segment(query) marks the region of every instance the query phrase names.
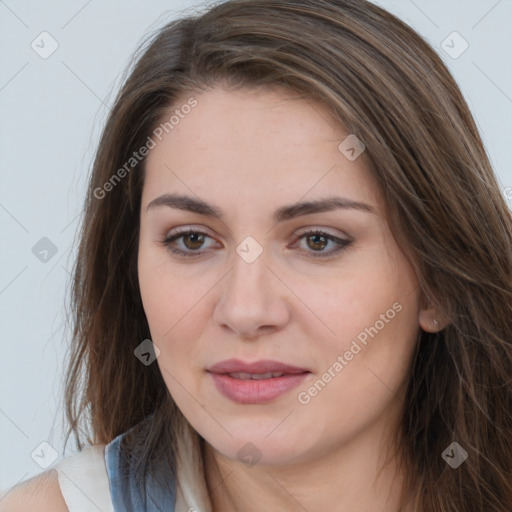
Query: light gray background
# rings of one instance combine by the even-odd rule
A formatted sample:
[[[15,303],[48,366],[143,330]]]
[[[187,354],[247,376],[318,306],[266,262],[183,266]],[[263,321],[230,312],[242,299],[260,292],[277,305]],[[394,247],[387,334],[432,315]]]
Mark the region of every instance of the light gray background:
[[[0,160],[1,164],[0,205],[0,227],[3,245],[0,255],[0,490],[42,471],[30,455],[41,442],[48,441],[61,457],[63,447],[62,406],[63,359],[69,337],[64,324],[64,305],[76,243],[75,236],[89,168],[96,142],[121,74],[142,37],[182,12],[205,3],[170,0],[135,1],[63,0],[32,1],[0,0],[0,48],[2,65],[0,69]],[[378,4],[397,14],[421,34],[438,50],[456,78],[476,119],[504,194],[512,198],[512,134],[512,62],[512,0],[377,0]],[[469,43],[468,49],[456,59],[444,52],[440,44],[455,30]],[[58,48],[48,59],[42,59],[30,46],[44,30],[58,42]],[[48,237],[57,248],[57,253],[44,263],[33,254],[32,248],[42,237]],[[462,40],[451,37],[452,54],[461,49]]]

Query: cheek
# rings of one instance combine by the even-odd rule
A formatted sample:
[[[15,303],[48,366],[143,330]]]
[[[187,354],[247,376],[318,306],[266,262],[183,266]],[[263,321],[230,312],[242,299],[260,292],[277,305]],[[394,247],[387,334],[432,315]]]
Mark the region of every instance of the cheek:
[[[197,401],[190,398],[195,396],[199,401],[201,396],[198,377],[204,370],[199,366],[203,356],[208,350],[204,329],[211,315],[211,306],[208,293],[218,280],[208,275],[195,276],[191,279],[189,275],[177,272],[175,266],[171,266],[161,252],[142,249],[139,254],[139,281],[141,296],[153,343],[159,348],[160,353],[156,361],[168,390],[178,406],[187,417],[204,414],[203,410],[196,410]],[[203,418],[201,422],[207,422],[208,418]]]
[[[363,415],[374,408],[378,409],[392,397],[407,375],[418,334],[419,296],[415,274],[407,261],[398,252],[386,259],[381,252],[374,257],[360,258],[349,267],[350,271],[341,272],[337,280],[319,278],[314,285],[305,280],[296,290],[308,297],[308,305],[322,322],[318,321],[309,313],[310,320],[301,323],[308,332],[308,339],[315,340],[314,356],[318,358],[318,371],[321,382],[311,391],[320,415],[320,409],[328,407],[336,414],[345,414],[349,411]],[[322,394],[322,398],[316,396]]]
[[[200,318],[207,319],[208,315],[204,310],[206,303],[200,300],[203,293],[179,279],[170,277],[164,265],[152,265],[147,259],[142,256],[139,261],[139,281],[144,310],[149,325],[152,341],[161,351],[156,361],[169,391],[182,410],[187,410],[187,405],[190,400],[189,392],[197,396],[197,390],[190,369],[199,359],[198,354],[203,350],[198,341],[202,339],[201,333],[203,321],[199,321]]]
[[[144,309],[154,342],[165,345],[169,339],[176,338],[176,333],[186,331],[189,338],[193,335],[199,323],[190,320],[202,314],[203,298],[214,283],[214,279],[204,275],[189,275],[185,272],[178,272],[176,266],[170,265],[166,253],[160,248],[140,247],[138,261],[138,275],[140,291]]]
[[[306,307],[297,303],[296,310],[300,316],[301,328],[308,330],[308,339],[321,341],[333,351],[338,352],[349,347],[351,341],[359,336],[364,341],[366,330],[376,327],[379,332],[387,331],[391,337],[413,332],[417,327],[417,285],[414,273],[407,261],[398,253],[386,254],[379,245],[374,251],[366,250],[364,254],[356,253],[343,261],[343,265],[333,269],[324,269],[313,277],[296,273],[288,277],[289,281],[293,280],[293,291]]]
[[[366,297],[361,291],[355,303],[345,302],[346,308],[336,316],[336,309],[332,310],[331,322],[338,335],[319,337],[314,355],[319,357],[318,372],[307,385],[297,389],[294,398],[297,405],[294,418],[297,425],[308,425],[314,422],[314,428],[322,432],[323,442],[327,446],[335,440],[351,438],[382,418],[389,417],[391,422],[400,409],[399,391],[407,378],[418,330],[417,317],[417,308],[413,294],[393,302],[394,294],[376,293]]]

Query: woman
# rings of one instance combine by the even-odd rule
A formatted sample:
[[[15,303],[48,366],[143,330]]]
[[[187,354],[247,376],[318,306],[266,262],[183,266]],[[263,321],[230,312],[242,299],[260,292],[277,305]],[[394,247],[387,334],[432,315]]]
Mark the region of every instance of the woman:
[[[116,100],[102,136],[91,177],[75,273],[73,301],[75,328],[66,392],[69,427],[83,450],[10,494],[11,510],[27,510],[33,498],[39,510],[99,510],[254,511],[267,510],[500,511],[512,509],[511,218],[472,118],[458,88],[436,53],[409,27],[379,7],[361,0],[230,0],[196,17],[169,23],[144,47]]]

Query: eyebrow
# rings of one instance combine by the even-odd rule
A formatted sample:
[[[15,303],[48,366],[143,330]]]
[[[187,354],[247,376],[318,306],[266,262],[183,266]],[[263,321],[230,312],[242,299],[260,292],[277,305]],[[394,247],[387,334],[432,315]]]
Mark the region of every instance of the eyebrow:
[[[310,214],[332,211],[340,209],[344,210],[353,209],[374,214],[378,214],[375,208],[365,203],[338,196],[333,196],[325,198],[311,201],[304,201],[278,208],[273,215],[273,219],[276,223],[285,221],[297,217]],[[190,196],[175,194],[164,194],[152,200],[147,206],[146,211],[155,208],[163,206],[187,211],[221,220],[223,219],[224,215],[221,209],[202,200],[194,198]]]

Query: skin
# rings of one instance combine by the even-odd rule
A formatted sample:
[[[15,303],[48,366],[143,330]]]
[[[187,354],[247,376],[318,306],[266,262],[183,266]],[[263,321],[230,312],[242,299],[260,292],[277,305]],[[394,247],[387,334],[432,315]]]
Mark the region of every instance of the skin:
[[[404,387],[420,327],[432,331],[435,312],[422,306],[416,274],[390,232],[384,214],[384,202],[369,172],[364,153],[352,162],[337,149],[348,134],[330,116],[324,105],[294,97],[284,89],[231,90],[217,87],[194,95],[199,104],[148,154],[141,208],[138,265],[140,290],[153,341],[161,351],[157,361],[171,395],[193,428],[206,440],[205,467],[214,511],[307,510],[396,511],[403,476],[395,459],[384,466],[402,404]],[[312,372],[300,386],[265,404],[237,404],[218,392],[205,368],[231,357],[249,361],[273,359],[307,369]],[[350,347],[352,342],[364,329],[374,325],[397,302],[402,308],[307,404],[299,403],[298,393],[311,387]],[[302,201],[320,199],[335,195],[368,204],[374,210],[342,209],[305,215],[277,223],[271,217],[276,208]],[[185,194],[210,203],[223,211],[223,220],[166,206],[147,208],[150,202],[165,193]],[[351,242],[342,252],[328,254],[337,244],[299,236],[313,228]],[[237,246],[249,235],[264,249],[254,262],[248,263],[236,253]],[[190,227],[207,235],[202,243],[185,236],[166,247],[161,241],[181,227]],[[248,441],[258,449],[259,462],[249,467],[236,454]],[[189,257],[172,254],[170,247],[199,252],[201,256]]]
[[[25,512],[29,511],[48,512],[68,512],[68,508],[60,490],[58,479],[58,472],[54,469],[50,469],[13,487],[4,494],[0,493],[0,512]]]

